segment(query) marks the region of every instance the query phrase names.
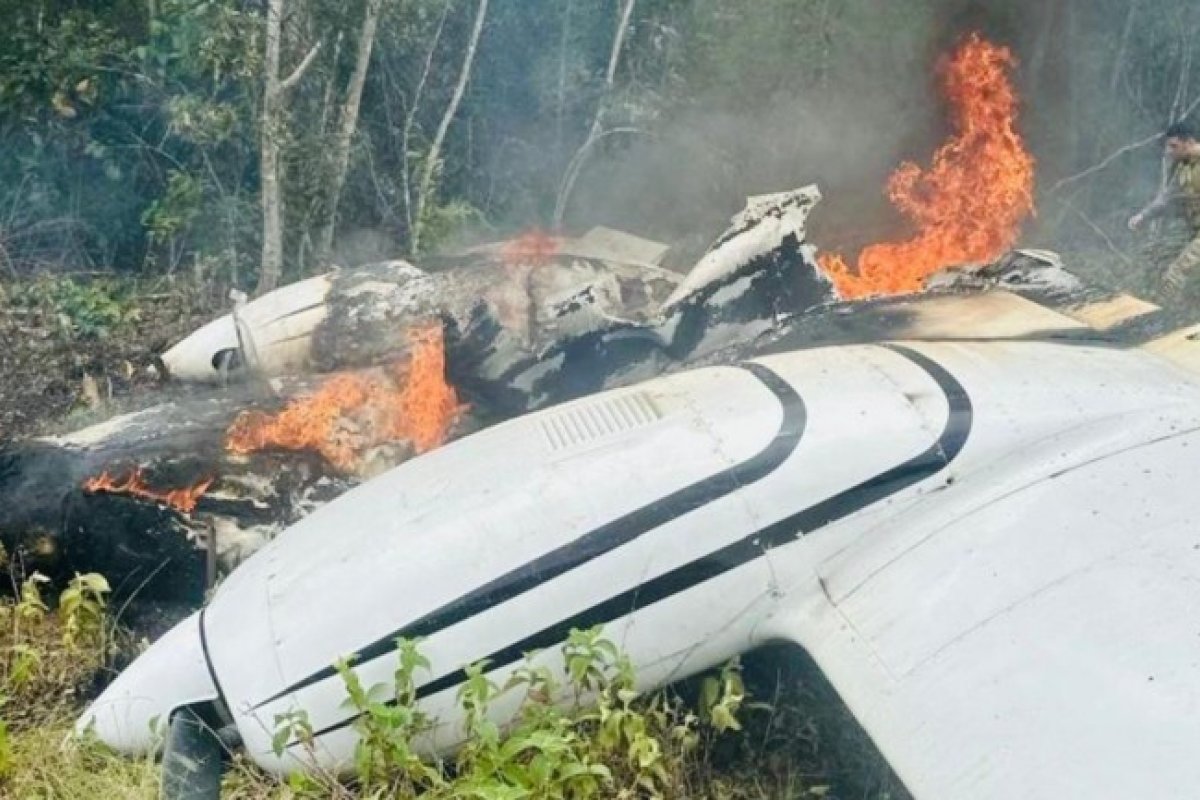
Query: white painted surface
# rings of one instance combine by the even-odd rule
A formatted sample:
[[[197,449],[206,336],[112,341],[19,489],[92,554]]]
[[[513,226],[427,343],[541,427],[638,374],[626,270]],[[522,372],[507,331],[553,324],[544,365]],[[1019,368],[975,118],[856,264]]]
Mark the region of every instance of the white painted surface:
[[[173,378],[188,381],[218,381],[222,377],[214,360],[219,352],[244,348],[244,359],[266,377],[304,372],[308,363],[312,333],[325,317],[327,310],[323,303],[331,287],[332,273],[289,284],[245,304],[233,314],[222,316],[205,325],[164,353],[163,360]]]
[[[205,661],[199,626],[199,612],[186,619],[162,637],[135,662],[136,666],[120,675],[88,709],[75,727],[80,732],[90,729],[101,741],[122,752],[145,753],[157,748],[172,712],[185,706],[214,699],[218,696]]]
[[[946,469],[737,567],[614,621],[606,630],[637,663],[646,686],[695,672],[766,641],[788,637],[807,649],[918,799],[1193,797],[1200,782],[1200,762],[1191,753],[1200,737],[1200,516],[1200,388],[1191,377],[1142,352],[1022,342],[910,344],[964,385],[973,406],[972,430],[960,455]],[[345,716],[336,677],[251,711],[253,705],[300,678],[606,522],[762,452],[776,434],[783,414],[778,397],[743,369],[715,368],[674,376],[518,419],[425,455],[349,493],[293,527],[235,571],[205,612],[210,655],[251,756],[268,769],[293,770],[296,761],[275,759],[268,746],[274,715],[303,706],[318,729]],[[435,679],[585,609],[734,543],[894,468],[937,443],[950,413],[944,388],[913,361],[880,346],[823,348],[761,359],[803,397],[808,423],[796,450],[767,475],[520,595],[432,634],[423,646]],[[604,412],[594,406],[634,392],[646,397],[660,415],[551,441],[545,426]],[[451,688],[426,699],[426,709],[444,720],[430,745],[452,747],[462,735]],[[123,687],[158,678],[162,651],[187,646],[165,639],[125,674]],[[355,739],[347,728],[319,741],[323,765],[346,765]],[[359,669],[365,685],[387,681],[395,662],[386,656]],[[553,648],[539,659],[558,663]]]
[[[785,236],[794,235],[803,243],[808,216],[811,210],[821,199],[820,191],[815,184],[792,191],[747,198],[746,208],[731,219],[731,229],[743,229],[706,253],[663,304],[664,312],[696,292],[721,280],[759,257],[779,247]]]

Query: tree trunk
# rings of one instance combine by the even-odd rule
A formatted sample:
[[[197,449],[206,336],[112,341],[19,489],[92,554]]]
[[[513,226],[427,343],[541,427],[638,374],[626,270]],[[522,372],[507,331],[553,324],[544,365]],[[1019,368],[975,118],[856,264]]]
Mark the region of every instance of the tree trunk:
[[[573,0],[566,0],[563,6],[562,18],[560,30],[558,78],[556,105],[556,130],[555,147],[556,163],[561,165],[564,157],[564,127],[567,81],[567,62],[568,46],[571,30],[571,16],[573,8]]]
[[[447,133],[456,114],[469,80],[474,59],[487,11],[489,0],[480,0],[471,36],[454,93],[438,128],[422,169],[421,178],[419,182],[415,216],[412,229],[411,246],[413,253],[419,252],[421,234],[424,221],[424,214],[434,188],[434,176]]]
[[[321,266],[330,264],[338,207],[348,171],[352,141],[357,127],[360,105],[382,7],[384,0],[367,0],[358,45],[356,64],[348,84],[345,99],[341,109],[339,128],[333,146],[331,158],[333,167],[325,203],[323,220],[317,236],[317,260]]]
[[[626,33],[636,0],[623,0],[623,7],[615,34],[606,73],[604,91],[597,106],[593,122],[587,137],[575,154],[564,175],[557,199],[554,213],[553,226],[556,230],[561,229],[567,203],[588,155],[595,144],[602,136],[603,115],[606,103],[613,89]]]
[[[409,158],[411,135],[421,103],[425,86],[431,71],[432,63],[452,4],[447,0],[443,7],[437,28],[431,41],[425,59],[422,73],[407,109],[401,136],[401,177],[405,218],[405,236],[411,241],[414,229],[414,213]]]
[[[261,157],[260,179],[261,204],[263,215],[262,242],[262,255],[256,294],[262,294],[272,290],[278,285],[282,272],[283,235],[282,226],[282,200],[280,192],[278,129],[281,123],[282,89],[279,72],[283,0],[269,0],[266,18],[265,78],[261,122]]]
[[[1109,93],[1115,93],[1122,75],[1139,4],[1139,0],[1132,0],[1129,5],[1117,53],[1114,60],[1109,82]]]

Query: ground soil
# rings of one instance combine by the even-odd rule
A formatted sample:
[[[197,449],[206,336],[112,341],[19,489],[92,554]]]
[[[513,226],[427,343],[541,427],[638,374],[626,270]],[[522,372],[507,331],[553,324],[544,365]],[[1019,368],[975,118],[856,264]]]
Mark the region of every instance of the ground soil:
[[[56,430],[67,422],[86,423],[89,417],[99,418],[126,405],[136,405],[141,396],[149,397],[158,388],[159,378],[154,366],[159,353],[220,311],[221,302],[213,293],[162,282],[122,284],[121,302],[130,312],[128,320],[96,334],[82,335],[72,330],[59,311],[51,306],[15,302],[10,299],[19,293],[20,285],[0,284],[0,442]]]

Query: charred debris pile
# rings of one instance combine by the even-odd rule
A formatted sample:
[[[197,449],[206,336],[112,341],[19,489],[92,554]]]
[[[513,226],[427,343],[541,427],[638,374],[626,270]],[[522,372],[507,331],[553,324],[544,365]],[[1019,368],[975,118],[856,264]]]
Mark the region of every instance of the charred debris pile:
[[[176,385],[207,387],[68,435],[5,443],[0,451],[0,540],[22,568],[61,576],[77,570],[102,570],[122,591],[197,599],[211,581],[259,548],[284,527],[368,478],[474,430],[541,408],[696,365],[733,362],[775,349],[794,349],[836,342],[932,337],[1095,336],[1094,327],[996,299],[965,312],[945,309],[944,297],[1003,288],[1058,310],[1090,304],[1125,326],[1154,328],[1155,307],[1083,287],[1051,252],[1012,250],[1032,209],[1034,163],[1018,130],[1011,52],[972,34],[947,57],[938,71],[952,131],[926,167],[901,164],[885,189],[909,228],[908,237],[867,247],[852,266],[836,254],[818,254],[805,233],[809,215],[821,198],[816,186],[754,197],[688,272],[662,268],[667,246],[602,227],[574,239],[536,233],[415,264],[398,260],[333,271],[265,294],[200,327],[163,354],[160,370]]]
[[[152,406],[66,435],[7,442],[0,453],[0,534],[19,567],[61,577],[83,570],[102,571],[125,593],[197,601],[207,586],[296,520],[370,477],[470,432],[523,413],[697,364],[732,362],[776,346],[806,346],[833,340],[887,338],[909,314],[902,299],[843,302],[806,241],[805,222],[821,196],[814,186],[753,199],[687,275],[660,268],[665,246],[603,228],[572,239],[533,234],[417,265],[397,260],[331,272],[262,296],[203,326],[165,353],[161,363],[173,383],[199,387]],[[943,272],[928,282],[934,292],[977,291],[1000,285],[1063,302],[1078,300],[1083,290],[1049,253],[1012,254],[987,268]]]
[[[395,261],[338,270],[267,294],[200,328],[166,352],[159,367],[181,391],[165,390],[161,403],[68,434],[5,442],[0,449],[0,537],[17,566],[62,578],[80,570],[101,570],[123,591],[196,600],[219,573],[231,568],[293,521],[373,475],[476,429],[551,404],[656,375],[733,341],[771,329],[778,317],[832,300],[831,286],[819,277],[804,239],[804,222],[819,196],[814,187],[757,199],[688,277],[658,266],[665,246],[602,228],[573,240],[534,234],[416,265]]]

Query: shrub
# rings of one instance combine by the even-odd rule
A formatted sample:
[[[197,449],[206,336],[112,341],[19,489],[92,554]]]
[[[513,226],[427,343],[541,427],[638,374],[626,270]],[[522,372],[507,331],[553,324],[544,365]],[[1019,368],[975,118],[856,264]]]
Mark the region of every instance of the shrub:
[[[486,661],[470,665],[457,698],[465,720],[464,744],[450,762],[423,757],[415,744],[434,724],[416,705],[417,674],[430,666],[415,641],[397,640],[398,663],[391,686],[364,687],[347,661],[338,664],[360,739],[354,758],[354,791],[361,797],[500,798],[682,797],[704,731],[737,727],[733,716],[743,697],[736,664],[729,665],[705,693],[706,705],[699,716],[663,692],[640,698],[631,662],[597,629],[573,631],[561,649],[565,686],[557,673],[532,655],[502,686],[488,677]],[[286,743],[295,739],[311,748],[311,728],[303,712],[277,717],[276,750],[281,754]],[[304,797],[328,797],[339,789],[336,776],[314,772],[314,776],[293,778],[290,788]],[[497,699],[512,692],[520,695],[519,709],[510,723],[501,729],[487,714]]]

